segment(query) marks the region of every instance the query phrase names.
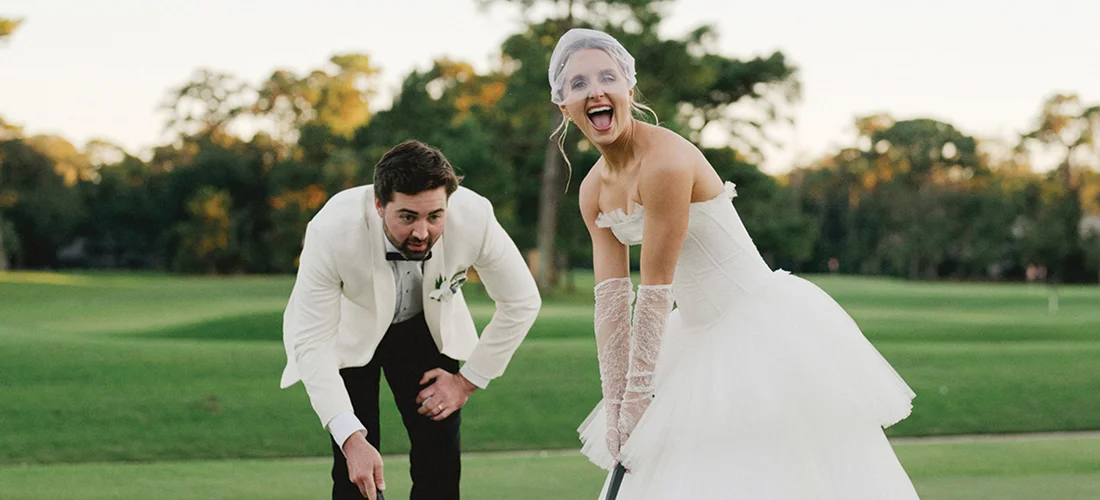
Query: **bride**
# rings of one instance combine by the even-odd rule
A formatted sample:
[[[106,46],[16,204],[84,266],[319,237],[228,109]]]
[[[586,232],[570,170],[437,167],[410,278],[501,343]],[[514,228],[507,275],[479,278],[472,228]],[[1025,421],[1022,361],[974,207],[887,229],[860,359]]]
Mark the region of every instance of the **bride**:
[[[573,123],[602,154],[580,186],[580,208],[591,237],[596,281],[594,322],[603,398],[579,429],[585,456],[609,471],[620,462],[627,470],[618,499],[868,500],[917,499],[914,489],[882,430],[909,415],[914,393],[864,336],[844,310],[817,286],[783,271],[772,271],[761,257],[732,204],[736,189],[721,179],[695,146],[671,131],[634,119],[634,59],[614,38],[600,31],[574,29],[565,34],[554,49],[549,70],[552,99],[565,115],[564,128]],[[641,281],[636,292],[629,276],[629,245],[640,245]]]

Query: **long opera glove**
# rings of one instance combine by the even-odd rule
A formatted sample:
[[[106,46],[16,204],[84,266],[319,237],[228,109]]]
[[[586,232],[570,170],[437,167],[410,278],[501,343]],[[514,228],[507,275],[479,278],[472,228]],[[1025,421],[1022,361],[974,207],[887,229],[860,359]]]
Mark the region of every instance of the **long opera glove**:
[[[610,455],[617,460],[621,441],[619,434],[619,417],[622,400],[627,385],[626,381],[630,352],[631,305],[634,298],[633,285],[629,278],[612,278],[603,281],[595,286],[594,328],[597,342],[597,350],[604,406],[606,413],[606,443]]]
[[[673,304],[672,285],[640,285],[638,290],[630,336],[630,355],[626,389],[624,395],[618,424],[621,443],[625,444],[653,399],[655,368],[668,316]]]

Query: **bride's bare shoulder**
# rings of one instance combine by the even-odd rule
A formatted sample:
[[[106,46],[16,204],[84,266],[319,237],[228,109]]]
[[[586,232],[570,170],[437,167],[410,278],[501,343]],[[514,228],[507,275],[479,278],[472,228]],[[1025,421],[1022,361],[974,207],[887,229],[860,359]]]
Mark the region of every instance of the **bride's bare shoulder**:
[[[598,198],[604,169],[604,161],[602,156],[592,167],[581,181],[578,194],[582,199],[589,196],[594,196]]]
[[[693,179],[701,164],[705,164],[706,160],[702,153],[694,144],[672,131],[661,127],[648,126],[649,143],[644,154],[643,166],[641,170],[641,180],[648,178],[657,183],[673,179]]]
[[[645,157],[646,163],[662,165],[666,168],[681,168],[692,170],[698,167],[700,162],[706,162],[705,158],[697,146],[680,135],[666,128],[650,125],[646,125],[650,138]]]

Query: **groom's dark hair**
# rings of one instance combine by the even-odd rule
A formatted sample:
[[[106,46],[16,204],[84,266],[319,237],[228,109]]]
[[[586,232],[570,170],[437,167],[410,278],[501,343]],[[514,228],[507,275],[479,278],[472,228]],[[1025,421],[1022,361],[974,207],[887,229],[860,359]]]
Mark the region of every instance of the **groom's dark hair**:
[[[456,191],[462,178],[456,174],[452,166],[443,154],[436,148],[415,140],[408,140],[395,146],[383,155],[375,167],[373,180],[375,197],[384,205],[391,202],[395,193],[399,192],[404,194],[411,195],[445,186],[448,197]]]

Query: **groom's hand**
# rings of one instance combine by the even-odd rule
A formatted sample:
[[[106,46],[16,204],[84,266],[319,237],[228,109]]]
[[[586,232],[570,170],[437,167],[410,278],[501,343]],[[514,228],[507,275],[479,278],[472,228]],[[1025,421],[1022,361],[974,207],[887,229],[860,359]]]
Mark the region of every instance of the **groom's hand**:
[[[385,490],[385,485],[383,477],[383,465],[380,453],[365,439],[364,434],[360,431],[352,434],[345,442],[343,446],[346,457],[349,479],[358,486],[362,495],[369,500],[377,500],[377,491]]]
[[[423,385],[430,381],[434,381],[419,393],[416,400],[420,407],[417,413],[427,416],[435,421],[442,421],[466,404],[469,396],[477,387],[460,374],[453,374],[441,368],[436,368],[425,373],[419,383]]]

